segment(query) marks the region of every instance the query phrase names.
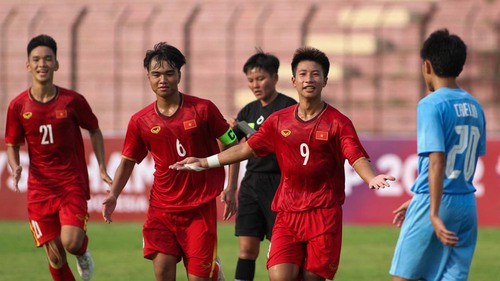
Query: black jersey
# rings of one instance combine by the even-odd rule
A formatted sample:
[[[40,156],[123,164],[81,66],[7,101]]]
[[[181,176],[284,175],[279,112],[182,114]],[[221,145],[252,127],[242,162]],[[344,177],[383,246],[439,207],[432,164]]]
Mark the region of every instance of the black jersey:
[[[241,109],[237,116],[237,121],[246,121],[253,129],[258,130],[264,121],[270,115],[276,111],[280,110],[297,103],[294,99],[280,93],[278,93],[277,97],[269,104],[263,107],[260,100],[256,100],[251,102]],[[262,158],[253,157],[249,159],[245,170],[252,172],[271,173],[281,173],[274,153]],[[239,139],[246,137],[244,133],[237,128],[235,128],[235,132]]]

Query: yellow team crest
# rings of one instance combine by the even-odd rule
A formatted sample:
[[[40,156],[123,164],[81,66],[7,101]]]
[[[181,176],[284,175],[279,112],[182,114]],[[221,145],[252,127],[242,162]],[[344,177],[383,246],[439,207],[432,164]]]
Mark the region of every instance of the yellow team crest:
[[[22,113],[24,114],[22,115],[24,119],[30,119],[32,116],[32,112],[24,112],[26,113]]]
[[[287,130],[282,130],[281,133],[282,136],[287,137],[291,134],[291,131],[286,129]]]
[[[160,126],[156,126],[150,129],[151,133],[156,134],[158,134],[160,131],[161,127]]]

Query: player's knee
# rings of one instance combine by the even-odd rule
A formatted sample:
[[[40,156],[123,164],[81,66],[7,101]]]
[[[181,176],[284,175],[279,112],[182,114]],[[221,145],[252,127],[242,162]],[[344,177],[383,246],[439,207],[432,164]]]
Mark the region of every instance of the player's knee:
[[[62,228],[60,238],[63,246],[65,250],[74,255],[79,254],[83,244],[86,239],[86,235],[82,228],[72,226],[64,225]]]
[[[176,275],[176,270],[177,258],[173,256],[169,255],[165,255],[158,252],[152,255],[153,267],[154,272],[156,280],[169,281],[175,281]]]
[[[73,240],[69,240],[63,241],[63,246],[68,252],[72,254],[76,254],[80,249],[82,245],[82,242],[75,239],[71,239]]]
[[[252,260],[256,260],[259,254],[260,246],[259,244],[255,245],[250,243],[246,244],[242,244],[240,245],[239,254],[239,258],[241,259]]]
[[[244,250],[240,250],[239,257],[240,259],[251,260],[256,260],[258,256],[259,252],[258,250],[251,249],[248,249]]]

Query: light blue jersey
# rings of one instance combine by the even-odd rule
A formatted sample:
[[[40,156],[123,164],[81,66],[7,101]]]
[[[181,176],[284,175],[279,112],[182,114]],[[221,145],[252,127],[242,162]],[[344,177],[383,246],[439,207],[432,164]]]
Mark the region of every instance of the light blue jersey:
[[[444,152],[446,160],[445,176],[443,194],[456,194],[473,193],[475,189],[472,183],[478,157],[486,153],[486,124],[483,110],[480,104],[472,95],[461,89],[440,88],[420,101],[417,110],[417,143],[419,159],[418,164],[418,177],[411,189],[414,193],[429,193],[428,179],[429,161],[428,155],[432,152]]]
[[[417,143],[419,159],[418,168],[419,174],[412,190],[415,194],[407,210],[390,269],[391,275],[413,280],[467,281],[469,270],[477,240],[477,217],[476,204],[472,182],[478,158],[486,153],[486,141],[485,120],[482,108],[476,99],[462,89],[440,88],[419,102],[417,112]],[[454,247],[445,246],[437,237],[429,217],[430,213],[429,174],[429,157],[430,152],[444,152],[446,161],[443,196],[440,204],[439,215],[447,229],[458,235],[458,244]]]

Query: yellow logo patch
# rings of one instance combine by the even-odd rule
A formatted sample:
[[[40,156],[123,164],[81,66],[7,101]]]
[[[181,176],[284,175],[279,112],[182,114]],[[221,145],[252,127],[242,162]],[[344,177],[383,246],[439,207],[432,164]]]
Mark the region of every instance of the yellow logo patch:
[[[161,127],[160,126],[156,126],[150,129],[151,133],[156,134],[158,134],[160,131]]]
[[[22,113],[24,114],[22,115],[24,119],[30,119],[32,116],[32,112],[24,112],[26,113]]]
[[[289,130],[282,130],[281,133],[282,136],[287,137],[291,134],[291,131]]]

